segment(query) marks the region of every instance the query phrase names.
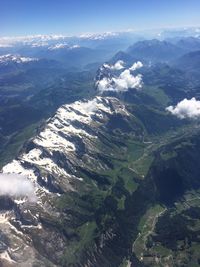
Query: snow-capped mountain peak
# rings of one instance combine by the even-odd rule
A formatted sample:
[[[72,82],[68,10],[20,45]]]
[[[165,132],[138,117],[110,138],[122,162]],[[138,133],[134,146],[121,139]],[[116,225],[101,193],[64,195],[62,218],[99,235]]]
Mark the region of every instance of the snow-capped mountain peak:
[[[31,141],[33,148],[22,154],[17,159],[3,167],[3,172],[10,173],[22,174],[29,177],[37,186],[38,178],[45,181],[47,178],[44,174],[41,176],[39,169],[42,169],[58,178],[60,176],[70,177],[66,169],[56,164],[54,157],[55,153],[62,153],[66,158],[72,162],[75,160],[77,163],[77,154],[79,150],[79,142],[87,144],[88,149],[93,149],[92,146],[91,140],[98,138],[98,128],[108,120],[108,115],[117,114],[129,115],[124,106],[115,98],[94,97],[94,99],[86,101],[77,101],[70,105],[64,105],[58,109],[55,115],[47,121],[47,123],[43,130]],[[39,189],[41,190],[46,187],[45,192],[49,185],[44,185]],[[82,164],[80,160],[79,164]]]
[[[119,35],[119,33],[115,32],[106,32],[104,33],[98,33],[100,34],[90,33],[82,34],[81,33],[80,38],[84,39],[97,40],[103,40],[111,37],[115,37]]]
[[[0,61],[1,65],[3,63],[7,63],[12,62],[20,64],[21,63],[27,63],[33,61],[38,61],[38,59],[37,58],[25,57],[18,55],[7,54],[5,55],[0,56]]]
[[[66,43],[58,43],[56,44],[49,47],[48,46],[48,50],[52,50],[67,49],[73,49],[80,48],[80,46],[78,45],[73,45],[71,46]]]
[[[48,220],[53,220],[65,216],[65,213],[60,210],[55,203],[59,203],[63,198],[72,194],[81,194],[86,190],[87,192],[92,185],[96,190],[99,183],[105,179],[103,176],[96,180],[92,177],[94,172],[101,173],[110,169],[109,161],[106,161],[104,153],[108,153],[108,143],[107,136],[111,135],[116,126],[116,118],[119,118],[122,125],[122,130],[127,125],[132,125],[133,116],[127,110],[125,105],[118,99],[114,97],[102,97],[98,96],[89,100],[77,101],[71,104],[64,105],[59,108],[53,117],[46,121],[46,124],[42,126],[38,134],[25,144],[17,158],[3,167],[3,175],[22,176],[27,178],[33,185],[35,197],[33,196],[29,197],[9,196],[10,202],[10,209],[2,213],[2,220],[5,225],[9,238],[9,242],[3,253],[8,253],[12,258],[16,259],[16,264],[23,262],[24,266],[32,266],[36,258],[45,263],[48,257],[34,247],[34,241],[45,242],[46,237],[59,239],[59,247],[54,242],[50,244],[54,250],[54,257],[59,260],[65,244],[65,234],[59,231],[57,227],[48,227]],[[128,127],[128,133],[135,134],[136,130],[136,126],[133,122],[133,126]],[[28,255],[33,255],[33,258],[24,257],[24,253]],[[73,220],[70,214],[68,219]],[[19,249],[14,253],[16,247]],[[45,257],[44,262],[41,256]],[[26,252],[23,251],[25,246]],[[34,202],[30,202],[33,198]]]

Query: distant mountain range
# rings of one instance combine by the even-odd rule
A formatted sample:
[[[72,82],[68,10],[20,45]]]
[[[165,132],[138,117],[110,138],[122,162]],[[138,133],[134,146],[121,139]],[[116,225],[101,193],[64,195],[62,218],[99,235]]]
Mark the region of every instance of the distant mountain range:
[[[176,42],[164,41],[157,40],[157,39],[141,41],[135,43],[126,50],[126,52],[119,52],[114,56],[113,61],[121,59],[127,61],[137,60],[141,60],[147,63],[148,64],[152,64],[160,62],[164,62],[169,63],[174,60],[175,60],[180,57],[189,52],[199,50],[200,48],[200,39],[198,38],[183,38],[185,39],[181,39]]]

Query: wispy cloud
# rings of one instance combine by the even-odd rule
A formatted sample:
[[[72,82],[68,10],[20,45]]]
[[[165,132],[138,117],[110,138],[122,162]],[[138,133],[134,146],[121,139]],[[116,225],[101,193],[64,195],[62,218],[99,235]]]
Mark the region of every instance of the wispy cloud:
[[[191,100],[185,99],[181,101],[175,106],[170,106],[165,109],[168,111],[179,118],[182,119],[186,118],[195,119],[199,117],[200,117],[200,101],[195,99],[194,97],[190,99]]]
[[[31,181],[26,178],[25,176],[17,174],[12,174],[0,173],[0,195],[6,195],[12,197],[27,197],[29,201],[36,201],[36,197],[34,189],[34,187]]]

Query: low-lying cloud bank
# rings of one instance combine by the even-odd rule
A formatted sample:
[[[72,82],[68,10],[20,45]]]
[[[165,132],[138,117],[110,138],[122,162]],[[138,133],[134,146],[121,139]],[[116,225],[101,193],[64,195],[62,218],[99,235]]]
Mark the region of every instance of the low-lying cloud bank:
[[[34,189],[34,187],[31,181],[29,180],[24,176],[17,174],[8,174],[0,173],[0,196],[4,196],[4,195],[12,197],[27,197],[29,201],[34,202],[36,201],[36,197]]]
[[[196,119],[200,117],[200,101],[195,99],[194,97],[190,99],[191,100],[185,99],[181,101],[175,106],[170,106],[165,109],[174,115],[181,119],[189,118],[192,119]]]
[[[142,76],[141,74],[133,75],[132,72],[142,67],[144,65],[139,61],[135,63],[128,69],[124,69],[119,76],[107,77],[102,78],[101,80],[97,81],[96,86],[97,84],[98,89],[101,93],[105,91],[127,91],[129,88],[138,90],[142,88]],[[124,62],[122,61],[117,61],[114,65],[110,65],[104,64],[104,68],[106,68],[112,70],[119,70],[123,68]]]

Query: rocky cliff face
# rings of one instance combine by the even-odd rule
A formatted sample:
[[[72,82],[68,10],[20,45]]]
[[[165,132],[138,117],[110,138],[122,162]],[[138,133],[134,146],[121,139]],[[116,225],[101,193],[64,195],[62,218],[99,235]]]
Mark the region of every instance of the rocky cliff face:
[[[97,218],[96,211],[101,208],[101,204],[108,195],[117,180],[112,178],[109,173],[114,167],[114,162],[127,150],[125,141],[128,135],[138,139],[142,137],[142,128],[131,114],[127,111],[125,106],[117,98],[109,97],[97,97],[88,101],[76,102],[70,105],[64,105],[58,109],[54,117],[50,118],[36,136],[25,145],[19,156],[3,168],[3,173],[11,173],[23,175],[33,183],[35,192],[35,199],[24,197],[15,197],[9,198],[9,205],[5,206],[2,199],[0,224],[1,228],[0,241],[1,263],[5,266],[95,266],[93,260],[100,254],[107,242],[113,239],[116,234],[110,226],[105,231],[105,221],[109,215],[102,212],[104,219]],[[113,199],[108,200],[108,206],[116,205]]]

